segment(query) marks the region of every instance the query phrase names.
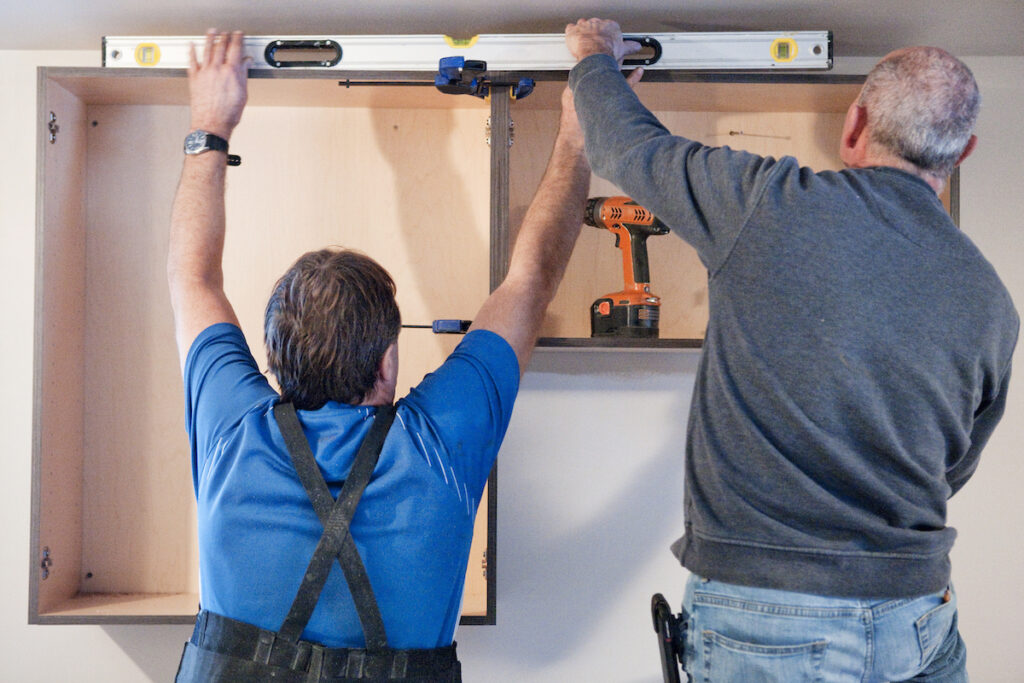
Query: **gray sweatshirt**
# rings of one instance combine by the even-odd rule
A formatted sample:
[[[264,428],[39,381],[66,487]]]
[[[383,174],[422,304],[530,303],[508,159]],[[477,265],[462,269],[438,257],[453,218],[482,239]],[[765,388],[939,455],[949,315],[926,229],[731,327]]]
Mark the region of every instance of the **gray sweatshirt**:
[[[611,57],[598,55],[584,60],[569,74],[592,168],[658,216],[695,249],[708,272],[710,316],[689,418],[685,465],[685,534],[672,548],[683,565],[697,574],[726,582],[837,596],[907,597],[940,590],[948,583],[955,530],[946,526],[946,501],[973,474],[983,447],[1003,412],[1019,320],[1009,295],[989,262],[955,225],[928,184],[914,175],[889,167],[814,173],[789,157],[776,160],[672,136],[634,96]]]

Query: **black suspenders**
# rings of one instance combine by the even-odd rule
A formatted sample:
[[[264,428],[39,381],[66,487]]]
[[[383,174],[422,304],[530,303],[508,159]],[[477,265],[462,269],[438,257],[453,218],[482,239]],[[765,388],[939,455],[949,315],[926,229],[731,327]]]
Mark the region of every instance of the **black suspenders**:
[[[187,683],[247,683],[276,681],[280,683],[308,683],[312,681],[414,681],[418,683],[460,683],[461,671],[454,644],[441,648],[397,650],[389,648],[383,621],[365,568],[349,530],[353,515],[379,458],[383,443],[395,416],[395,406],[379,407],[372,425],[357,454],[337,500],[333,498],[315,460],[292,404],[279,404],[272,408],[295,468],[324,530],[286,618],[277,633],[201,609],[190,641],[186,643],[176,681]],[[336,557],[349,586],[366,641],[365,649],[329,648],[300,638],[311,617]]]
[[[376,465],[386,436],[395,416],[394,405],[379,408],[371,429],[360,448],[338,498],[334,500],[316,462],[291,403],[281,403],[274,406],[273,413],[284,438],[294,466],[324,529],[297,594],[279,632],[279,636],[297,644],[314,610],[335,558],[340,564],[351,592],[364,633],[368,650],[382,650],[388,647],[384,624],[365,569],[349,529],[354,512]]]

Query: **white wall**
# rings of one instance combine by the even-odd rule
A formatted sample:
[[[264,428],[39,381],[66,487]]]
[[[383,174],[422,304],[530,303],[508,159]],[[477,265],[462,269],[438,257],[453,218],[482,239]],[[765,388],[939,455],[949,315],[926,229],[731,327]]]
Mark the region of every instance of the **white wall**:
[[[76,52],[23,52],[0,51],[0,98],[0,138],[6,163],[0,177],[0,310],[5,311],[0,343],[0,432],[3,436],[4,470],[0,485],[0,584],[5,587],[0,593],[0,681],[171,681],[184,629],[165,627],[142,628],[58,627],[28,626],[29,529],[31,464],[32,377],[35,240],[35,161],[37,132],[42,126],[36,121],[36,66],[99,66],[100,51],[98,42],[96,50]]]
[[[1021,656],[1022,637],[1019,624],[1012,614],[1014,606],[1024,604],[1024,552],[1021,533],[1024,522],[1024,457],[1024,343],[1019,342],[1015,356],[1015,367],[1006,414],[986,448],[975,476],[950,503],[950,524],[960,531],[953,553],[954,579],[959,594],[961,629],[968,646],[969,671],[976,681],[1024,681],[1024,660]],[[1024,144],[1020,113],[1024,105],[1024,58],[1006,59],[966,59],[978,79],[984,101],[978,129],[979,145],[972,157],[964,163],[961,173],[961,226],[993,263],[1012,294],[1018,311],[1024,314],[1024,168],[1020,159]]]
[[[666,548],[681,530],[682,446],[697,353],[687,351],[634,353],[544,351],[535,354],[500,460],[498,531],[498,625],[460,628],[458,639],[467,681],[585,681],[639,683],[661,680],[648,608],[651,593],[661,591],[678,606],[685,576]],[[0,681],[170,681],[189,628],[181,626],[27,626],[30,494],[35,162],[36,65],[97,65],[99,49],[94,52],[0,52],[5,68],[0,73],[0,127],[7,164],[0,178],[0,270],[3,274],[0,303],[6,321],[0,339],[0,412],[6,451],[5,475],[0,482],[0,629]],[[1004,421],[986,451],[976,477],[951,504],[951,522],[962,532],[954,553],[954,576],[961,598],[961,629],[968,644],[970,672],[976,682],[1024,681],[1015,605],[1024,604],[1023,555],[1019,529],[1024,523],[1024,462],[1017,455],[1024,438],[1024,380],[1017,378]],[[1024,59],[970,59],[985,97],[979,148],[962,172],[962,226],[993,260],[1022,309],[1024,302],[1024,178],[1019,155],[1024,145],[1018,113],[1024,105]]]

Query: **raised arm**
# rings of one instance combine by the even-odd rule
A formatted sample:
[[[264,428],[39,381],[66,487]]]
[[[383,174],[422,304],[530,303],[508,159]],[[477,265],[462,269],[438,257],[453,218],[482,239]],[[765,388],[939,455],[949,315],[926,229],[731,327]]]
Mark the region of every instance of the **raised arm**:
[[[204,328],[219,322],[239,323],[223,289],[222,258],[225,228],[224,192],[227,156],[225,151],[210,151],[185,156],[182,173],[172,210],[167,271],[180,361],[183,369],[190,345]],[[229,35],[210,30],[207,34],[202,64],[197,61],[194,46],[190,50],[188,77],[190,92],[191,131],[207,131],[227,141],[239,121],[247,99],[247,62],[242,58],[243,36],[239,31]]]
[[[554,296],[581,228],[590,179],[590,170],[583,152],[583,139],[570,93],[567,88],[562,95],[562,111],[558,134],[545,174],[526,214],[518,235],[505,279],[485,302],[475,318],[471,329],[488,329],[500,335],[513,347],[523,373],[531,355],[548,305]]]

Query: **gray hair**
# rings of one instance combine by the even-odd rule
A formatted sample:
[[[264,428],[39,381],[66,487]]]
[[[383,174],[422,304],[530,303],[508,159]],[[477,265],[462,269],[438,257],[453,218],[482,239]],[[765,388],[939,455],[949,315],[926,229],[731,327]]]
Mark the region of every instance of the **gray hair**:
[[[951,173],[969,141],[977,118],[981,100],[977,85],[969,68],[958,59],[941,49],[932,47],[913,47],[894,52],[881,61],[867,76],[858,103],[866,108],[871,140],[926,172],[945,177]]]

